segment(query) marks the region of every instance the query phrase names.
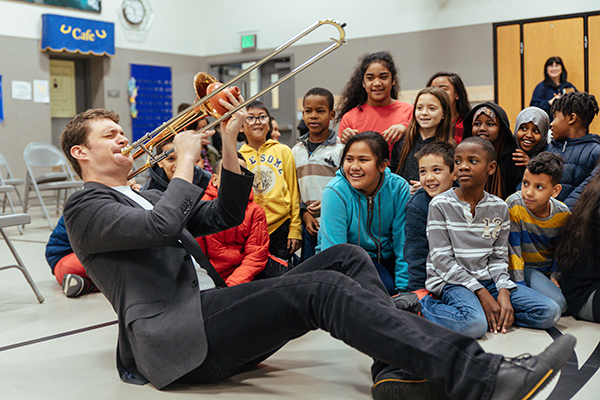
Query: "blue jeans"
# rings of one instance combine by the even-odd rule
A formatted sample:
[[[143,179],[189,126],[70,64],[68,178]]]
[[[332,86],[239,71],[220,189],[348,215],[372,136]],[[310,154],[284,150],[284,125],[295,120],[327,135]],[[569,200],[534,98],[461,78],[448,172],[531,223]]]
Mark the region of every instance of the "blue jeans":
[[[316,254],[315,249],[317,245],[318,239],[318,235],[311,235],[306,229],[304,225],[302,227],[302,241],[301,262],[305,261]]]
[[[560,307],[562,313],[567,312],[567,303],[565,298],[562,293],[561,289],[557,286],[542,272],[535,268],[524,268],[524,279],[527,286],[545,295],[556,302]]]
[[[482,306],[477,296],[464,286],[447,284],[442,291],[441,300],[435,299],[431,296],[425,296],[421,301],[423,314],[426,319],[439,324],[447,328],[476,339],[482,337],[488,330],[488,323]],[[547,329],[553,326],[560,319],[561,313],[559,305],[554,301],[534,290],[523,285],[517,285],[517,289],[512,290],[510,298],[514,312],[514,325],[524,327],[538,329]],[[490,293],[497,300],[498,292],[493,280],[479,281]]]

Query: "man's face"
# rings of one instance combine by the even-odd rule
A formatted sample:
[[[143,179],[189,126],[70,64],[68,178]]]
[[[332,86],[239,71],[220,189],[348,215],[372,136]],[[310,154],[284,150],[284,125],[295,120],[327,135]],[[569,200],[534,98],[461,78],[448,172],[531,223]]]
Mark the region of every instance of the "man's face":
[[[121,150],[128,145],[128,140],[124,135],[121,127],[113,121],[109,119],[97,119],[88,122],[88,130],[87,141],[83,145],[75,146],[71,149],[72,155],[75,150],[74,157],[79,160],[83,172],[91,172],[103,174],[117,174],[117,176],[128,173],[131,169],[133,164],[133,157],[122,155]]]

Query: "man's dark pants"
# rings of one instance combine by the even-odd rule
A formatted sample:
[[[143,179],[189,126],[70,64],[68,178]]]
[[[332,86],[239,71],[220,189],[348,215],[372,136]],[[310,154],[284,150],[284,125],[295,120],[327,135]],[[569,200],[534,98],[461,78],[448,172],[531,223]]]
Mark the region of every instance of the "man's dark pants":
[[[202,309],[209,348],[207,357],[203,364],[182,378],[184,382],[210,383],[229,377],[261,362],[291,340],[299,337],[311,330],[322,329],[356,349],[375,359],[410,372],[417,376],[444,383],[447,393],[457,399],[488,399],[493,389],[495,377],[501,357],[484,352],[476,341],[446,329],[415,315],[397,309],[389,298],[367,253],[359,247],[345,244],[333,247],[316,255],[281,277],[257,281],[222,289],[213,289],[202,293]]]

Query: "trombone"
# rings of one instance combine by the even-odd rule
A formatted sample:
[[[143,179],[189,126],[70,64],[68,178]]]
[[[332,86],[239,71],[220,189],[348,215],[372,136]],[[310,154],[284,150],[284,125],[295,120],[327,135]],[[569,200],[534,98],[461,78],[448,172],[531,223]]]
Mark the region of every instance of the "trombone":
[[[211,115],[217,119],[201,129],[200,132],[212,129],[221,122],[227,119],[236,112],[319,60],[345,44],[345,23],[341,24],[332,19],[324,19],[316,22],[277,48],[271,53],[245,70],[232,80],[219,86],[219,82],[209,74],[201,72],[194,77],[194,85],[198,100],[189,107],[151,132],[147,133],[141,138],[130,145],[122,149],[122,154],[128,156],[133,153],[134,160],[145,154],[149,156],[144,165],[128,175],[129,180],[171,155],[172,149],[155,156],[151,153],[155,147],[181,131],[190,124]],[[229,111],[221,115],[217,109],[221,107],[217,99],[213,97],[264,64],[302,38],[323,25],[333,25],[338,29],[339,35],[338,39],[331,38],[334,42],[312,57],[269,86]],[[217,88],[210,92],[209,84],[217,84]]]

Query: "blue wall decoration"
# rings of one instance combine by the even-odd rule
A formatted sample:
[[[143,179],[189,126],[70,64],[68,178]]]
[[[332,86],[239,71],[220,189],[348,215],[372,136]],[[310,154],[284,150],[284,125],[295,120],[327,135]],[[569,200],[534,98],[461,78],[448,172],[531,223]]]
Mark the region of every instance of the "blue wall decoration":
[[[42,27],[41,50],[49,50],[57,52],[68,51],[66,52],[74,53],[115,56],[115,46],[114,23],[68,17],[50,14],[44,14],[42,17]]]
[[[140,138],[146,133],[151,132],[163,123],[172,118],[172,94],[171,67],[152,66],[131,64],[131,75],[128,85],[128,92],[130,103],[130,111],[132,118],[132,136],[134,141]]]
[[[0,74],[0,123],[3,123],[4,119],[3,110],[3,101],[2,82],[2,77]]]

